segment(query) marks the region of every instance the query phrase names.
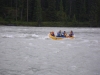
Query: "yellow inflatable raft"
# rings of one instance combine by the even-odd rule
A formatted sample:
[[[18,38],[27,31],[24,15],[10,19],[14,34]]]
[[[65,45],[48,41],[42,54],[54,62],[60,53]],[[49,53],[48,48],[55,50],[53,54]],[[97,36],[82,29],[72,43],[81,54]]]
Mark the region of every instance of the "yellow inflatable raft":
[[[75,37],[68,37],[70,36],[66,37],[59,37],[53,36],[50,34],[49,33],[49,37],[54,40],[61,40],[69,38],[72,39]]]

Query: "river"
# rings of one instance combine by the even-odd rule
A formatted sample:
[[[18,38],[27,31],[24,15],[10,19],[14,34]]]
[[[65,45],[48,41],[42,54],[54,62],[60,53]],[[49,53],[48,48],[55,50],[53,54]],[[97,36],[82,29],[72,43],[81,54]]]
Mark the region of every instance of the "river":
[[[8,26],[0,26],[0,75],[100,75],[100,28],[86,28],[60,27],[26,27]],[[54,31],[55,33],[56,34],[59,30],[64,31],[66,31],[68,34],[72,29],[76,37],[73,39],[55,40],[50,39],[48,35],[50,31]]]

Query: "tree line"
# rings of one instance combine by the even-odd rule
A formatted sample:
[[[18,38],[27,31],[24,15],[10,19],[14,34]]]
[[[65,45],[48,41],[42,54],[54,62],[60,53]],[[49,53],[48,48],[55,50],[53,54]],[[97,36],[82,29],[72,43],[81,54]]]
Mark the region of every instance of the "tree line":
[[[8,21],[12,21],[29,22],[37,22],[39,27],[40,26],[42,25],[42,22],[63,22],[64,24],[68,24],[69,22],[74,24],[74,26],[78,26],[76,25],[80,22],[84,23],[87,22],[91,25],[88,26],[95,27],[99,27],[100,23],[100,0],[0,0],[0,20],[3,21],[1,20]]]

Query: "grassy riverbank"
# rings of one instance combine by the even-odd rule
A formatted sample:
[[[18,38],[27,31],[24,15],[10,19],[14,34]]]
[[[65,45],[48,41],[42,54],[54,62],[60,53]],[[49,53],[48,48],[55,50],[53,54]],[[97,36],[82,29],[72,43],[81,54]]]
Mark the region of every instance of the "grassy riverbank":
[[[70,22],[64,23],[66,22],[42,22],[40,26],[43,27],[90,27],[90,23],[88,22],[75,22],[77,23]],[[16,21],[7,21],[1,20],[0,23],[0,25],[15,26],[33,26],[38,27],[38,26],[37,22],[30,22]]]

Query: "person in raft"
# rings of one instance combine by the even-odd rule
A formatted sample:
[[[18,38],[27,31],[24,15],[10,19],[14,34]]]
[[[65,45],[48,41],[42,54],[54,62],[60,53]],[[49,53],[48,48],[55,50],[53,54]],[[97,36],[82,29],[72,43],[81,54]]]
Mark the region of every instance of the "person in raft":
[[[63,37],[67,37],[67,35],[66,31],[64,31],[61,36]]]
[[[57,37],[61,37],[62,36],[61,29],[57,34],[56,38]]]
[[[72,30],[71,29],[69,36],[69,37],[73,37],[74,34]]]
[[[55,36],[54,32],[53,31],[49,33],[52,34],[50,35]]]

